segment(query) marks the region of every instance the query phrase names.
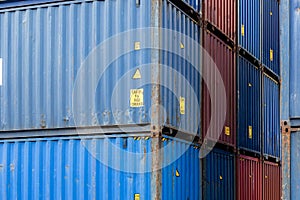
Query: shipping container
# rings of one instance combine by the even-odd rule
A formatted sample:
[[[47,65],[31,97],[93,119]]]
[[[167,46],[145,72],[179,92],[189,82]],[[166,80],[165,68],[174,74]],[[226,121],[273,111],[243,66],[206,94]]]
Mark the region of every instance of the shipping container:
[[[238,59],[238,122],[238,132],[237,134],[238,148],[241,149],[247,150],[252,152],[261,153],[261,142],[262,138],[261,123],[261,73],[259,69],[254,65],[241,56],[239,56]]]
[[[279,108],[280,110],[279,99],[280,91],[279,84],[278,82],[265,74],[264,75],[264,105],[263,103],[264,109],[263,113],[264,119],[263,129],[264,131],[264,150],[263,152],[264,156],[272,156],[270,157],[280,158],[281,152],[281,142],[280,119],[280,113]]]
[[[17,140],[0,140],[0,198],[3,199],[149,199],[153,199],[151,188],[153,184],[151,177],[153,164],[152,160],[151,147],[152,140],[147,137],[118,137],[113,136],[100,137],[36,138]],[[200,174],[200,168],[199,149],[192,146],[186,143],[174,140],[161,141],[162,147],[162,181],[158,187],[162,187],[163,195],[163,199],[200,199],[201,191],[200,183],[201,179]]]
[[[208,139],[219,140],[219,142],[224,143],[231,146],[235,146],[236,134],[236,71],[235,52],[228,46],[214,35],[208,32],[205,32],[203,37],[204,37],[203,43],[204,49],[207,53],[209,57],[204,56],[203,74],[209,82],[216,87],[220,87],[220,84],[223,83],[225,88],[225,95],[227,96],[220,97],[214,106],[211,95],[217,92],[215,88],[214,88],[209,91],[207,86],[209,83],[205,83],[205,80],[203,78],[203,90],[202,113],[203,137],[206,137]],[[219,112],[223,109],[226,113],[225,122],[222,122],[222,115],[218,115],[216,121],[211,121],[213,108]],[[215,72],[208,68],[214,67],[210,62],[214,62],[221,76],[221,80],[218,79]],[[212,134],[207,135],[209,127],[213,129]],[[221,134],[217,131],[218,127],[222,127],[222,132]],[[220,107],[223,105],[224,99],[226,100],[225,108]]]
[[[0,90],[0,127],[1,131],[12,130],[58,128],[80,126],[89,126],[131,124],[143,124],[155,121],[161,125],[171,124],[187,131],[198,130],[199,118],[196,107],[200,94],[198,72],[200,68],[197,62],[201,56],[197,55],[200,41],[200,32],[195,21],[182,11],[169,2],[165,0],[156,7],[155,1],[118,1],[55,1],[42,4],[24,5],[18,1],[18,7],[7,8],[10,4],[1,3],[0,12],[0,24],[1,28],[0,39],[0,58],[2,65],[3,74]],[[168,83],[169,90],[174,93],[172,97],[153,89],[156,84],[164,84],[160,75],[165,77],[182,74],[184,82]],[[172,52],[167,58],[179,62],[180,58],[182,63],[163,63],[175,65],[164,67],[160,66],[163,49]],[[171,106],[167,112],[153,112],[153,106],[158,102],[170,102]],[[161,30],[148,28],[153,26],[168,28],[173,30]],[[186,90],[182,90],[188,82],[191,86]],[[175,37],[166,39],[171,33]],[[166,13],[161,14],[158,10],[164,10]],[[170,118],[176,115],[176,121]],[[158,114],[164,115],[159,119]],[[172,91],[175,87],[178,91]]]
[[[239,0],[238,12],[239,18],[238,27],[239,43],[238,41],[239,46],[240,46],[251,54],[260,61],[261,47],[261,37],[260,39],[261,31],[261,17],[260,4],[261,0]]]
[[[262,190],[263,186],[262,181],[262,167],[261,163],[258,158],[253,158],[246,156],[242,155],[238,155],[237,160],[237,199],[240,200],[262,200],[262,195],[263,191]]]
[[[280,66],[279,59],[280,61],[279,48],[279,1],[277,0],[264,0],[266,1],[262,1],[262,16],[263,20],[262,25],[262,61],[264,65],[265,65],[275,73],[275,74],[280,75],[280,69],[279,71]]]
[[[263,163],[263,188],[263,200],[280,200],[281,198],[281,193],[282,189],[281,184],[281,168],[278,164],[264,161],[266,162]]]
[[[208,0],[203,0],[203,13],[204,19],[216,27],[224,33],[228,37],[235,42],[236,38],[236,30],[237,12],[236,8],[237,0],[222,0],[218,1]]]
[[[235,161],[234,154],[215,148],[215,149],[206,156],[203,161],[203,199],[208,200],[230,200],[235,199]]]

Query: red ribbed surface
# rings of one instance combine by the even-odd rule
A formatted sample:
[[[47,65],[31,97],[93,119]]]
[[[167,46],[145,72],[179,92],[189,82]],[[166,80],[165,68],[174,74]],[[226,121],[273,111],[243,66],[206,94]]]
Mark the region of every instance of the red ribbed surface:
[[[263,171],[264,172],[263,177],[263,186],[264,190],[263,195],[263,200],[280,200],[281,198],[281,169],[278,165],[278,164],[268,162],[264,162],[263,167],[264,168]]]

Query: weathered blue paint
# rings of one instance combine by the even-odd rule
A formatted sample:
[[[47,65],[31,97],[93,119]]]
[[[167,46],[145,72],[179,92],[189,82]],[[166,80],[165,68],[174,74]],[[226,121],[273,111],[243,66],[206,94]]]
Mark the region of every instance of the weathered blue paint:
[[[139,172],[151,169],[152,162],[151,159],[151,144],[152,140],[145,137],[116,138],[112,137],[84,138],[69,137],[67,138],[36,138],[21,140],[5,140],[0,141],[0,199],[134,199],[135,194],[139,194],[141,199],[153,199],[150,188],[151,176],[152,171],[145,173],[134,173],[134,171]],[[180,158],[163,169],[162,191],[164,191],[163,199],[187,199],[196,200],[200,199],[200,186],[201,180],[199,166],[200,166],[199,149],[182,142],[168,139],[168,141],[162,142],[166,146],[171,146],[163,152],[165,164],[169,163],[171,159],[176,158],[181,154]],[[109,163],[117,164],[129,170],[129,172],[117,170],[104,164],[97,159],[99,155],[106,157]],[[107,144],[112,144],[115,148],[128,152],[136,153],[138,157],[132,157],[126,153],[115,151]],[[179,176],[175,176],[178,171]]]
[[[258,59],[260,59],[260,53],[261,55],[260,47],[261,49],[260,41],[261,37],[260,36],[261,32],[260,23],[261,25],[260,8],[260,0],[239,0],[238,3],[239,4],[238,9],[238,21],[239,19],[238,26],[238,37],[239,39],[238,44],[243,48],[249,52],[251,54]]]
[[[279,84],[268,76],[264,75],[263,80],[264,89],[263,96],[264,101],[263,104],[263,117],[264,121],[263,128],[264,135],[263,142],[264,140],[263,148],[263,152],[264,156],[269,156],[279,158],[281,157],[281,136],[280,127],[279,98]]]
[[[235,199],[235,159],[234,154],[221,150],[215,148],[215,149],[208,154],[204,160],[203,169],[203,199],[210,200],[230,200]]]
[[[295,199],[299,198],[300,193],[299,189],[300,185],[300,178],[299,180],[300,174],[300,169],[299,171],[300,165],[300,132],[295,132],[291,134],[291,148],[290,153],[291,151],[290,157],[291,161],[290,159],[290,177],[285,177],[286,182],[287,181],[290,180],[290,190],[288,190],[289,188],[284,187],[284,193],[288,198],[290,195],[290,199]],[[286,173],[287,175],[286,171],[282,171],[284,172],[283,177]]]
[[[275,73],[275,74],[280,75],[280,68],[279,59],[280,61],[279,52],[280,54],[279,46],[280,42],[279,41],[279,1],[277,0],[266,0],[262,1],[262,61],[264,65],[265,65]]]
[[[239,55],[238,62],[238,132],[237,136],[238,142],[238,148],[254,152],[261,153],[261,141],[262,137],[261,126],[261,93],[260,89],[261,85],[261,73],[259,69],[244,58]]]

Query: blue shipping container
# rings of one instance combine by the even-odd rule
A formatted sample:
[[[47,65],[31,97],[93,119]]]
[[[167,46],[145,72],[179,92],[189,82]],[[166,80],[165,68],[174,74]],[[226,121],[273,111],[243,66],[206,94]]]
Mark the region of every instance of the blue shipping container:
[[[158,123],[162,125],[168,124],[183,130],[194,133],[198,131],[199,117],[197,108],[200,94],[199,74],[200,64],[198,52],[200,40],[200,31],[195,22],[172,4],[164,0],[160,9],[164,10],[163,14],[152,12],[154,1],[143,1],[137,6],[136,1],[126,0],[108,1],[63,1],[34,5],[23,6],[10,8],[4,8],[6,4],[1,4],[0,13],[0,59],[2,60],[3,78],[0,88],[0,130],[15,130],[107,125],[134,124],[150,123],[158,119],[158,114],[153,112],[152,106],[159,102],[169,102],[170,106],[164,105],[159,114],[162,115]],[[172,95],[167,95],[163,91],[159,94],[152,91],[156,83],[164,84]],[[172,52],[168,57],[171,62],[161,62],[159,58],[163,53],[163,49]],[[175,33],[170,30],[161,32],[161,37],[154,34],[160,34],[158,29],[150,29],[151,26],[168,28],[179,32]],[[159,76],[175,78],[176,82],[167,81]],[[159,24],[157,19],[161,19],[163,23]],[[172,33],[173,38],[168,37]]]
[[[261,55],[260,49],[261,45],[260,44],[260,36],[261,32],[260,25],[260,0],[239,0],[238,5],[239,3],[238,9],[239,21],[238,25],[239,39],[238,44],[247,51],[251,54],[258,59],[260,59],[260,53]]]
[[[262,32],[262,61],[264,65],[265,65],[275,73],[275,74],[280,75],[280,69],[279,71],[280,66],[279,62],[280,58],[279,53],[279,1],[277,0],[266,0],[262,1],[263,6],[262,15],[263,13]]]
[[[263,154],[266,156],[270,156],[278,158],[280,158],[281,152],[281,142],[280,119],[280,112],[279,107],[280,109],[279,94],[280,90],[278,82],[277,82],[271,78],[266,75],[264,75],[264,111],[263,115],[264,117],[264,123],[263,127],[264,133],[264,150]]]
[[[261,153],[261,138],[262,140],[261,124],[261,73],[258,68],[249,62],[244,58],[239,55],[238,68],[238,132],[237,136],[238,140],[238,148],[254,152]]]
[[[149,199],[153,199],[151,192],[151,174],[152,166],[151,145],[152,140],[147,137],[128,137],[120,138],[116,137],[92,138],[47,138],[40,139],[36,138],[20,140],[2,140],[0,143],[0,199]],[[164,146],[162,162],[165,166],[162,171],[162,183],[163,199],[186,199],[197,200],[201,198],[201,184],[200,168],[199,149],[182,142],[168,139],[161,144]]]
[[[221,150],[215,148],[214,150],[209,153],[203,161],[203,199],[208,200],[230,200],[235,199],[235,159],[234,154]]]

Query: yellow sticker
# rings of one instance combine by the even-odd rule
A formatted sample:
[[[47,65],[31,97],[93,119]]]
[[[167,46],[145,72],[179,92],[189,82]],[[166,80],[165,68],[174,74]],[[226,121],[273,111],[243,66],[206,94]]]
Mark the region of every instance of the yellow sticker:
[[[226,126],[225,127],[225,135],[230,136],[230,127]]]
[[[185,98],[184,97],[180,97],[180,114],[184,115],[185,113]]]
[[[135,42],[134,49],[136,50],[140,50],[141,49],[140,42]]]
[[[130,107],[143,107],[144,105],[144,99],[143,94],[144,90],[142,89],[131,89],[130,92]]]
[[[134,194],[134,200],[140,200],[140,194]]]
[[[219,176],[220,180],[223,180],[223,177],[221,175]]]
[[[247,84],[249,85],[247,86],[252,87],[252,84],[250,83]]]
[[[252,126],[248,126],[248,136],[251,140],[252,138]]]
[[[175,172],[176,177],[179,177],[180,175],[179,171],[176,169],[176,174]]]
[[[270,12],[270,16],[272,16],[272,12]]]
[[[245,28],[243,23],[241,26],[241,35],[244,36],[245,34]]]
[[[270,49],[270,61],[273,61],[273,51],[274,50]]]
[[[180,46],[181,47],[179,48],[184,49],[184,45],[181,41]]]
[[[133,76],[133,79],[141,79],[141,73],[139,69],[138,68]]]

